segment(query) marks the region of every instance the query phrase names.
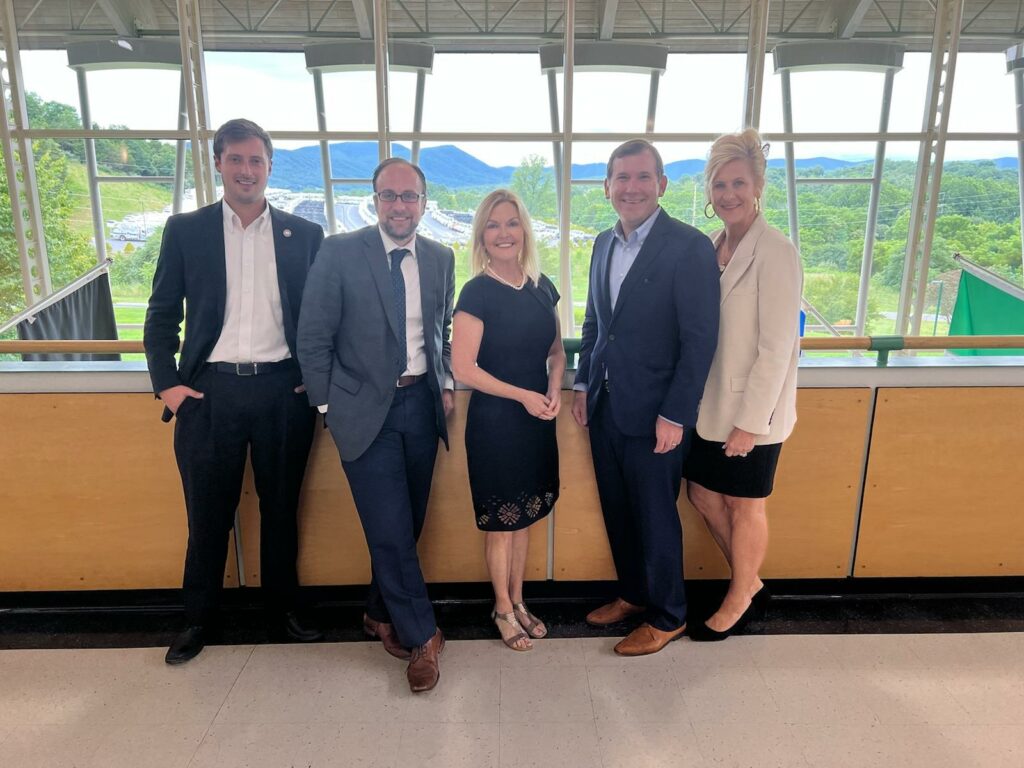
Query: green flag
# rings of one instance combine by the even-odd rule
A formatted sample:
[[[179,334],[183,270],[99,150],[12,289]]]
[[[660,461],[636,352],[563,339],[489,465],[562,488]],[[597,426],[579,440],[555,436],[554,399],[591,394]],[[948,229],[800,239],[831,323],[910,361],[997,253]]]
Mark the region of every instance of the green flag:
[[[949,327],[949,335],[1013,335],[1024,334],[1024,300],[1001,289],[992,283],[962,269],[957,297]],[[955,354],[969,356],[994,355],[1024,355],[1024,349],[957,349],[949,350]]]

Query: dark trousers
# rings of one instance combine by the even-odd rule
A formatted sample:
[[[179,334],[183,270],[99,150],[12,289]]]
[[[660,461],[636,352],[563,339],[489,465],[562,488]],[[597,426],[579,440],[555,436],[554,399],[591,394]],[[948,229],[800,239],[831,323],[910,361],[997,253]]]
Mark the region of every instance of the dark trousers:
[[[632,604],[647,606],[646,620],[657,629],[669,631],[679,628],[686,620],[687,606],[683,580],[682,530],[676,504],[681,485],[682,446],[663,454],[654,454],[655,436],[636,437],[623,434],[614,422],[610,397],[601,396],[590,424],[591,449],[603,514],[618,579],[620,597]]]
[[[190,625],[214,620],[219,605],[229,538],[239,500],[247,455],[250,451],[261,519],[261,580],[270,610],[278,611],[295,608],[298,584],[296,570],[297,542],[296,514],[301,486],[312,441],[315,416],[305,394],[293,392],[302,381],[298,368],[253,376],[218,373],[208,366],[197,379],[193,387],[205,395],[202,399],[186,398],[178,412],[175,426],[174,447],[185,495],[189,534],[183,582],[186,617]]]
[[[380,432],[368,449],[358,459],[342,462],[365,534],[370,554],[373,577],[368,597],[367,612],[371,618],[393,624],[403,646],[412,647],[425,644],[436,632],[435,619],[420,566],[416,544],[424,523],[439,438],[436,425],[434,397],[426,381],[398,389]]]

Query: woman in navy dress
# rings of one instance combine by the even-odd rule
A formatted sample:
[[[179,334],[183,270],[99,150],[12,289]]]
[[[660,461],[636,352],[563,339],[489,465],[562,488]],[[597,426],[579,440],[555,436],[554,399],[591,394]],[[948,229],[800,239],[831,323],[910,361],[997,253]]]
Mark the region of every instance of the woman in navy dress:
[[[555,422],[561,403],[561,388],[566,361],[556,307],[560,296],[551,281],[539,272],[539,261],[529,214],[515,192],[499,189],[486,196],[473,217],[472,262],[475,275],[462,289],[454,314],[452,357],[454,377],[474,390],[468,410],[466,429],[467,460],[476,524],[485,534],[485,556],[495,595],[493,618],[505,644],[517,652],[532,649],[532,641],[548,634],[545,625],[525,607],[522,593],[529,543],[528,527],[548,515],[559,493],[558,461]]]

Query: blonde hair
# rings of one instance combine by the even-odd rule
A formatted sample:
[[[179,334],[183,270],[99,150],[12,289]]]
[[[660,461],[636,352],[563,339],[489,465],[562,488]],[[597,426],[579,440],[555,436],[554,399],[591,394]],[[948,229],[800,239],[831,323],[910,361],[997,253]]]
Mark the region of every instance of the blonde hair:
[[[539,260],[535,238],[529,213],[522,201],[516,193],[507,189],[497,189],[488,194],[479,205],[473,217],[472,234],[472,258],[471,263],[474,274],[481,274],[487,267],[489,260],[484,244],[484,233],[486,224],[496,206],[506,202],[511,203],[516,209],[523,231],[523,247],[517,259],[525,275],[534,285],[538,284],[540,273]]]
[[[768,145],[763,143],[758,132],[752,128],[748,128],[738,133],[723,135],[716,139],[709,151],[704,173],[706,199],[710,202],[713,182],[723,166],[735,160],[747,160],[756,186],[764,190]]]

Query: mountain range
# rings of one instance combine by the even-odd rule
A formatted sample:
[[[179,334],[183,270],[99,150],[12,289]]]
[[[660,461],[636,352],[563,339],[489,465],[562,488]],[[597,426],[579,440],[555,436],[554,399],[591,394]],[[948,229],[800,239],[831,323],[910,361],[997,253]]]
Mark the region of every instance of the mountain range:
[[[453,189],[467,187],[508,185],[516,166],[491,166],[453,145],[423,148],[420,153],[420,165],[430,183]],[[322,181],[319,146],[313,145],[292,150],[275,149],[271,186],[297,191],[322,188]],[[369,178],[378,161],[378,150],[376,142],[342,142],[329,145],[334,178]],[[705,159],[686,159],[666,164],[666,175],[672,180],[702,172],[705,165]],[[830,171],[864,163],[864,160],[846,160],[824,157],[796,159],[797,168],[818,167]],[[605,163],[572,164],[573,179],[604,179]],[[994,160],[999,169],[1016,169],[1017,158],[1006,157]],[[409,147],[395,143],[394,155],[408,159],[412,156]],[[773,168],[784,167],[784,159],[771,159],[768,164]]]

